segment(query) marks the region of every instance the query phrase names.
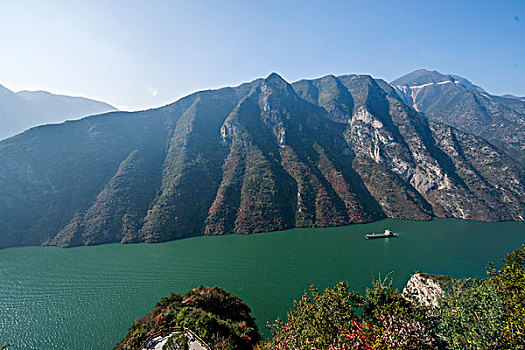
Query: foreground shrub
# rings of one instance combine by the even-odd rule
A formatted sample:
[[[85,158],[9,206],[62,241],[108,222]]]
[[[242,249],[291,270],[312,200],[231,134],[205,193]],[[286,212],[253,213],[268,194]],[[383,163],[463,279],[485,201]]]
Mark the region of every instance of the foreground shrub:
[[[276,349],[388,349],[435,349],[435,344],[427,314],[428,309],[422,306],[416,305],[404,299],[399,291],[393,288],[391,280],[387,279],[373,283],[373,289],[367,289],[366,299],[349,290],[348,284],[340,281],[335,287],[327,289],[322,293],[312,286],[309,293],[304,293],[300,300],[294,302],[294,309],[287,313],[287,323],[279,319],[274,323],[269,324],[273,336],[266,345],[267,348]]]
[[[405,319],[395,316],[383,316],[382,319],[381,336],[379,337],[375,348],[388,349],[436,349],[436,343],[430,327],[423,322],[415,321],[410,322]],[[382,345],[379,348],[377,345]]]
[[[272,331],[273,337],[270,343],[273,348],[282,349],[321,349],[336,348],[346,342],[351,341],[359,342],[361,337],[361,325],[355,323],[359,318],[356,312],[364,303],[364,299],[355,292],[351,292],[347,283],[339,282],[336,286],[321,293],[312,285],[309,290],[310,296],[305,292],[299,301],[294,301],[294,309],[287,313],[287,323],[279,319],[268,326]]]
[[[153,309],[151,313],[133,322],[128,334],[121,343],[117,345],[114,349],[139,349],[148,338],[160,331],[167,335],[173,327],[185,327],[190,329],[211,346],[218,349],[251,349],[261,339],[254,319],[250,314],[251,310],[240,298],[217,287],[200,287],[190,290],[183,295],[173,293],[169,296],[162,298]],[[174,342],[179,342],[183,340],[178,338],[169,343],[171,347],[179,347]]]
[[[165,345],[163,346],[163,350],[187,350],[189,349],[187,336],[183,333],[179,333],[169,338]]]
[[[508,255],[499,262],[504,265],[497,270],[494,263],[489,263],[487,267],[488,273],[492,277],[492,284],[505,304],[505,314],[504,318],[500,344],[499,348],[504,349],[516,349],[521,350],[525,349],[525,244]]]
[[[388,349],[433,349],[436,347],[435,336],[433,333],[433,324],[430,316],[428,307],[412,302],[406,299],[399,290],[393,288],[393,279],[387,278],[373,282],[372,288],[367,288],[365,302],[362,315],[363,319],[373,325],[376,336],[375,348]]]
[[[498,345],[501,333],[505,308],[502,300],[490,280],[468,279],[466,280],[454,280],[449,282],[444,295],[440,300],[439,307],[434,310],[437,320],[437,331],[440,337],[449,349],[493,349]]]

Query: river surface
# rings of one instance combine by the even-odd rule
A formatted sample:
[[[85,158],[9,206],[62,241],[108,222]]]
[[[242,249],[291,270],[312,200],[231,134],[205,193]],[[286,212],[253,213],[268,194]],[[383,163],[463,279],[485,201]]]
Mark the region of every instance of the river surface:
[[[397,287],[402,287],[415,270],[458,277],[484,276],[486,262],[498,260],[525,242],[525,222],[485,223],[452,219],[435,219],[429,222],[388,219],[370,224],[321,229],[293,229],[287,231],[243,236],[199,237],[158,244],[107,245],[66,249],[51,247],[25,247],[0,250],[0,342],[11,342],[11,349],[110,349],[125,336],[133,319],[149,313],[159,299],[173,291],[179,293],[200,285],[217,285],[239,296],[249,304],[262,331],[267,320],[285,314],[292,304],[312,282],[321,289],[347,279],[354,290],[361,292],[376,278],[391,272]],[[363,238],[364,233],[381,232],[386,228],[392,229],[400,237],[368,241]]]

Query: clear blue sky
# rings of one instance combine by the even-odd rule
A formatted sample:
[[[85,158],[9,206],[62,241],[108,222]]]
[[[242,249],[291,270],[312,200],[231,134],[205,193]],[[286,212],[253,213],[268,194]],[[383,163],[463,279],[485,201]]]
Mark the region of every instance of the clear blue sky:
[[[250,1],[196,1],[150,1],[0,0],[0,84],[16,91],[23,89],[41,90],[100,99],[125,109],[139,109],[163,105],[197,90],[238,84],[276,71],[289,81],[332,74],[365,73],[390,81],[415,69],[424,68],[461,75],[494,94],[509,93],[525,97],[525,1],[442,0],[394,1]]]

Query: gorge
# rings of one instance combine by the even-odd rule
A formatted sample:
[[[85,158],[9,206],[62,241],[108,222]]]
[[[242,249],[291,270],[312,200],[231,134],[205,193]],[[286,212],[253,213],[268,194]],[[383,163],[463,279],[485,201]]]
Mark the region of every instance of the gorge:
[[[64,247],[120,242],[158,242],[201,235],[244,234],[288,229],[294,227],[325,227],[371,222],[385,217],[424,220],[437,216],[489,221],[525,220],[525,171],[519,160],[511,157],[516,152],[498,148],[482,138],[430,119],[416,111],[401,91],[400,87],[366,75],[330,76],[290,84],[274,73],[266,77],[232,88],[202,91],[188,96],[162,108],[133,113],[119,112],[104,114],[56,125],[41,126],[0,142],[0,219],[3,224],[0,234],[0,247],[28,245],[55,245]],[[523,101],[517,98],[504,106],[516,121],[523,122]],[[454,85],[472,87],[459,79]]]

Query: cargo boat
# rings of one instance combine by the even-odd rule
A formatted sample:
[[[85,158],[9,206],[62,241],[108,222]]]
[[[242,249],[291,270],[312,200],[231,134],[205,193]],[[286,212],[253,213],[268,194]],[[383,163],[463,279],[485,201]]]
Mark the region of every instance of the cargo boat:
[[[365,238],[368,239],[388,238],[391,237],[397,237],[391,230],[387,229],[385,229],[385,232],[381,234],[369,234],[365,235]]]

